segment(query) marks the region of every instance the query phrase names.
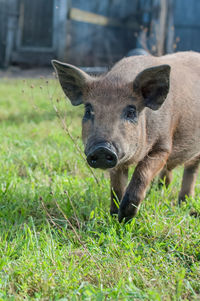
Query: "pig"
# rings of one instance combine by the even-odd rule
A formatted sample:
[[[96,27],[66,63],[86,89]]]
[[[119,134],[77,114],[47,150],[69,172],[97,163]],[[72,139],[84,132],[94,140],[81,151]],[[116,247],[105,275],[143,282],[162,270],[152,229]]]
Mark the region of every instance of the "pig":
[[[160,178],[164,180],[167,186],[171,182],[173,169],[179,165],[184,165],[184,171],[180,193],[178,198],[180,203],[188,196],[193,196],[200,158],[200,54],[191,51],[165,55],[160,57],[148,55],[133,56],[124,58],[114,65],[112,69],[105,74],[95,77],[87,74],[77,67],[54,60],[52,62],[57,73],[62,89],[74,107],[84,103],[85,111],[82,122],[82,137],[88,164],[93,168],[107,169],[110,173],[111,193],[111,199],[110,214],[118,214],[119,223],[123,220],[128,221],[135,216],[150,184],[154,177],[160,173]],[[128,167],[135,164],[135,169],[127,188]],[[121,200],[117,207],[115,199]]]

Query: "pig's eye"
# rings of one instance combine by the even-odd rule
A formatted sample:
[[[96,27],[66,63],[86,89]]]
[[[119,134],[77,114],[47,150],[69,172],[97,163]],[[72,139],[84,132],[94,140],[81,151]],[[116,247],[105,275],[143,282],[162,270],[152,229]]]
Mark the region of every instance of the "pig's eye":
[[[138,121],[137,120],[137,115],[136,108],[134,106],[131,105],[127,106],[124,110],[124,118],[129,121],[134,122]]]
[[[86,104],[85,107],[85,113],[83,119],[83,120],[87,120],[91,118],[92,118],[93,114],[94,116],[91,104]]]

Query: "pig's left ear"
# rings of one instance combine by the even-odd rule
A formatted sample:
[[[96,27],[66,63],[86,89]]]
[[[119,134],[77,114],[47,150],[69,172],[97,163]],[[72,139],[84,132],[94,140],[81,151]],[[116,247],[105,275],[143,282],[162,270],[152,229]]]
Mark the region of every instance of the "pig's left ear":
[[[170,69],[171,69],[169,65],[161,65],[159,66],[158,66],[146,69],[137,75],[136,79],[134,80],[133,87],[135,93],[142,97],[143,101],[143,105],[152,109],[153,110],[158,110],[161,106],[166,98],[169,91],[170,81]]]
[[[84,87],[85,89],[87,83],[90,79],[91,77],[80,69],[72,65],[63,63],[56,60],[52,60],[52,63],[58,75],[59,81],[64,92],[74,106],[80,105],[83,101],[83,95]]]

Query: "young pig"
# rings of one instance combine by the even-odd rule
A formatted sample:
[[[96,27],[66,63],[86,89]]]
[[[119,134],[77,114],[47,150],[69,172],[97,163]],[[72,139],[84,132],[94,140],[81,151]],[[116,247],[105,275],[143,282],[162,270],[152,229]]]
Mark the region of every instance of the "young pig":
[[[77,67],[54,60],[53,64],[57,72],[60,83],[66,95],[74,106],[85,104],[85,112],[82,124],[82,134],[86,157],[89,165],[94,168],[108,169],[110,173],[111,185],[111,205],[110,210],[111,214],[118,214],[119,221],[131,219],[136,213],[148,187],[153,178],[161,171],[161,178],[166,180],[166,185],[170,184],[173,168],[184,163],[184,172],[181,190],[179,194],[179,201],[183,201],[186,196],[193,195],[200,157],[200,54],[193,52],[182,52],[158,57],[148,55],[134,56],[122,59],[106,74],[96,77],[90,76]],[[132,178],[126,188],[129,165],[136,165]],[[114,202],[115,194],[121,202],[118,210]]]

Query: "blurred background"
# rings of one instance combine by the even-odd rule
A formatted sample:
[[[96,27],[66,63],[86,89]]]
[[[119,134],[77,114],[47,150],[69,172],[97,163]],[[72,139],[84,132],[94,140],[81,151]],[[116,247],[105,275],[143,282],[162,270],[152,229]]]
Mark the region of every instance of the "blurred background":
[[[0,67],[5,68],[12,65],[24,67],[37,66],[49,66],[51,59],[56,58],[60,60],[81,66],[106,66],[111,65],[135,48],[142,48],[155,55],[160,55],[177,51],[191,50],[200,51],[200,0],[194,0],[75,0],[0,0]]]

